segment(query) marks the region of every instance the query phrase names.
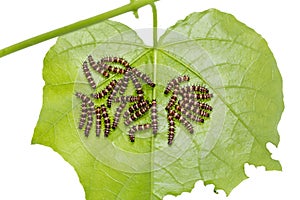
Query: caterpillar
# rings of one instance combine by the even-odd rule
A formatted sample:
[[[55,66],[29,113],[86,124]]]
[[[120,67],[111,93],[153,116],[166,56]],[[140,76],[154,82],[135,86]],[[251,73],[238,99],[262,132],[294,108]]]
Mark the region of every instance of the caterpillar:
[[[84,102],[86,102],[86,103],[90,101],[90,98],[89,98],[84,94],[80,92],[76,92],[75,95],[75,96],[79,98]]]
[[[86,127],[84,133],[87,138],[89,135],[89,133],[91,129],[93,122],[93,116],[92,118],[93,110],[92,112],[90,108],[87,112],[87,122]]]
[[[85,130],[85,136],[88,136],[89,134],[89,132],[92,126],[93,120],[93,116],[92,116],[94,112],[94,104],[89,97],[88,98],[85,94],[78,92],[77,93],[76,91],[75,96],[81,99],[83,103],[84,103],[90,107],[88,108],[87,109],[87,124]],[[85,120],[84,118],[84,123],[82,120],[82,122],[80,121],[79,125],[82,129],[83,125],[82,124],[84,124]],[[81,127],[81,125],[82,125],[82,127]]]
[[[122,102],[116,110],[114,117],[113,123],[112,125],[112,129],[115,129],[117,126],[120,120],[120,117],[121,113],[125,107],[126,106],[126,102]]]
[[[105,77],[107,78],[109,77],[109,73],[102,67],[101,68],[100,62],[98,62],[96,63],[91,55],[89,55],[88,58],[89,63],[92,68],[96,71],[101,74]]]
[[[119,94],[122,95],[123,95],[127,88],[130,76],[131,76],[131,71],[129,70],[124,74],[124,78],[122,79],[122,83],[121,85]]]
[[[128,61],[125,60],[125,59],[117,57],[105,57],[101,59],[101,62],[107,62],[118,63],[122,65],[126,68],[130,68],[130,66],[128,62]]]
[[[189,76],[185,75],[184,76],[180,76],[173,79],[168,83],[166,88],[164,92],[164,94],[168,94],[176,85],[180,85],[178,84],[182,82],[188,81],[190,80]]]
[[[153,135],[154,134],[156,135],[158,130],[158,126],[157,113],[157,107],[156,100],[154,99],[152,100],[151,113],[151,126],[153,131]]]
[[[172,95],[166,107],[165,106],[165,110],[167,110],[167,111],[171,109],[171,108],[176,102],[178,98],[177,95],[179,91],[179,87],[177,84],[174,88],[173,94]]]
[[[171,109],[171,107],[175,104],[177,99],[177,96],[174,92],[173,94],[170,99],[170,100],[165,108],[166,111],[167,109],[167,111]]]
[[[117,81],[116,85],[113,90],[109,97],[108,96],[107,103],[107,107],[110,108],[112,103],[112,101],[115,97],[118,91],[119,91],[123,81],[123,79],[121,79]]]
[[[135,135],[133,131],[129,131],[129,134],[128,135],[131,142],[134,142],[135,140]]]
[[[149,104],[149,101],[145,100],[144,100],[142,101],[141,101],[137,103],[134,104],[127,109],[129,110],[126,110],[123,116],[123,118],[126,118],[124,119],[128,118],[129,115],[142,108]]]
[[[105,126],[104,135],[105,137],[109,137],[108,136],[110,132],[111,125],[110,124],[110,119],[106,108],[105,105],[102,104],[101,107],[102,116],[104,120],[104,128]]]
[[[81,115],[79,125],[79,129],[82,129],[86,121],[87,113],[87,106],[86,102],[82,102],[81,109]]]
[[[101,128],[101,107],[97,107],[95,108],[96,118],[96,136],[100,136]]]
[[[140,131],[141,131],[151,128],[151,124],[143,124],[141,125],[136,125],[131,127],[129,131],[129,138],[131,142],[134,142],[135,140],[135,132]]]
[[[140,101],[140,98],[136,96],[119,96],[121,97],[117,97],[112,100],[115,102],[135,102]]]
[[[118,74],[123,74],[127,71],[126,70],[118,67],[114,67],[110,65],[105,64],[107,63],[101,62],[100,65],[102,68],[108,71]]]
[[[153,83],[149,76],[148,76],[144,73],[143,73],[137,69],[136,68],[132,68],[131,70],[136,76],[140,78],[146,83],[150,86],[153,87],[155,87],[155,83]]]
[[[201,104],[198,106],[202,109],[212,111],[213,107],[212,109],[212,106],[208,105],[207,103],[202,102],[198,103]]]
[[[116,85],[117,81],[116,80],[112,80],[106,87],[106,88],[99,92],[94,94],[92,94],[92,97],[96,98],[94,99],[98,99],[102,98],[108,94],[113,90]]]
[[[151,105],[147,104],[146,105],[139,110],[138,110],[131,115],[130,116],[130,117],[125,120],[124,124],[128,126],[128,125],[142,116],[143,116],[143,114],[147,112],[149,109]]]
[[[180,92],[183,93],[196,92],[205,93],[209,93],[209,90],[205,87],[198,85],[193,85],[191,86],[186,86],[180,89]]]
[[[135,74],[133,72],[131,75],[131,79],[133,83],[136,90],[137,96],[141,98],[142,99],[143,99],[143,95],[144,93],[142,89],[142,87]]]
[[[84,74],[88,81],[90,85],[93,89],[96,89],[96,84],[91,74],[89,68],[88,70],[87,62],[85,61],[82,66]]]
[[[202,100],[207,100],[212,98],[213,96],[213,94],[197,94],[196,98]]]
[[[205,94],[207,93],[202,94],[188,93],[184,93],[180,92],[180,94],[181,94],[183,98],[188,98],[197,99],[204,100],[211,99],[213,96],[213,94]]]
[[[192,85],[192,87],[193,91],[197,91],[203,93],[209,93],[209,91],[206,87],[198,85]]]
[[[185,126],[188,131],[192,134],[194,133],[194,130],[192,124],[188,121],[181,115],[174,110],[170,110],[169,113],[169,115],[178,120]]]
[[[76,92],[75,95],[76,97],[80,98],[80,99],[91,107],[94,107],[94,104],[88,96],[82,93],[78,92]]]
[[[171,145],[173,142],[174,137],[175,133],[175,123],[173,117],[174,116],[168,115],[168,126],[169,124],[168,133],[168,145]]]

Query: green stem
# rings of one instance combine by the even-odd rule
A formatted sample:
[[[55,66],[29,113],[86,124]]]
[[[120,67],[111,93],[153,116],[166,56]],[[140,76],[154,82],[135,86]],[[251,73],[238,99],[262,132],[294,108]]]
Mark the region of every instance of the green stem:
[[[153,16],[153,82],[156,83],[157,77],[157,49],[156,49],[158,41],[158,34],[157,29],[158,25],[157,18],[157,11],[156,7],[154,3],[151,4]],[[156,90],[154,87],[152,95],[152,99],[156,99]]]
[[[156,48],[158,40],[157,27],[158,27],[157,24],[158,24],[157,19],[157,11],[156,7],[154,3],[151,4],[153,16],[153,47]]]
[[[34,37],[15,44],[13,45],[0,50],[0,58],[17,51],[28,47],[45,41],[65,34],[72,32],[91,25],[98,23],[102,21],[122,14],[139,9],[139,8],[150,4],[152,6],[156,0],[137,0],[121,7],[115,9],[96,16],[65,26],[45,33]]]

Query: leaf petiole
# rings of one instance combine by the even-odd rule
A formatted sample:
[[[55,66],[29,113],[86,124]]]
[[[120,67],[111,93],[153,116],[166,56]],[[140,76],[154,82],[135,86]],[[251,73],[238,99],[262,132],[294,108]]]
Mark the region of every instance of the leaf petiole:
[[[15,44],[0,50],[0,58],[10,54],[17,51],[34,45],[45,41],[54,38],[86,27],[100,22],[107,19],[126,13],[131,11],[135,11],[140,8],[149,4],[153,6],[155,1],[158,1],[156,0],[137,0],[123,6],[95,16],[81,21],[76,22],[72,24],[56,29],[45,33],[31,38]]]
[[[153,49],[154,53],[153,62],[153,80],[155,84],[156,82],[156,77],[157,61],[157,54],[156,49],[158,41],[158,34],[157,25],[158,27],[157,18],[157,11],[156,7],[154,3],[151,4],[152,9],[153,19]],[[154,87],[152,97],[154,99],[156,99],[156,91]]]
[[[151,4],[151,5],[153,16],[153,47],[155,48],[157,45],[158,36],[156,35],[158,35],[157,32],[157,11],[156,7],[154,3]]]

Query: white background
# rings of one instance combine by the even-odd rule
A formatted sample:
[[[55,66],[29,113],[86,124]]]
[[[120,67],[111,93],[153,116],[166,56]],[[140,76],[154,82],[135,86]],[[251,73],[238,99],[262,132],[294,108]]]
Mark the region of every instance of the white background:
[[[251,166],[245,165],[247,175],[250,177],[233,190],[228,198],[221,190],[218,195],[213,193],[213,185],[205,187],[201,181],[197,182],[195,189],[190,193],[184,193],[176,198],[169,196],[164,200],[179,199],[226,200],[279,199],[300,199],[299,191],[300,169],[299,160],[300,156],[299,107],[299,63],[300,53],[298,49],[300,33],[299,29],[300,9],[296,0],[199,0],[162,0],[157,3],[159,22],[159,27],[165,29],[192,12],[199,12],[213,7],[233,14],[241,21],[253,28],[266,39],[277,60],[279,68],[283,77],[285,109],[278,128],[281,136],[281,141],[278,148],[268,145],[275,159],[279,159],[283,167],[283,172],[266,172],[263,167],[255,168]],[[57,154],[49,148],[38,145],[30,145],[33,132],[42,104],[42,89],[44,84],[42,77],[43,58],[48,49],[55,43],[55,39],[48,41],[15,53],[0,59],[0,192],[0,199],[7,200],[25,199],[38,200],[84,200],[85,196],[76,174],[72,167]],[[67,0],[47,0],[43,1],[33,0],[7,0],[0,3],[0,49],[12,44],[47,31],[87,18],[122,5],[128,1],[90,0],[81,1]],[[124,23],[135,29],[152,27],[152,18],[150,6],[140,9],[140,19],[135,19],[131,13],[125,14],[113,19]]]

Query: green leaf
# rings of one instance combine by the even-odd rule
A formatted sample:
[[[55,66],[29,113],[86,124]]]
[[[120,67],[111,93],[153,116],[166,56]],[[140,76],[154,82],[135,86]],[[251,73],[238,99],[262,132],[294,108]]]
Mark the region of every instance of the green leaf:
[[[45,58],[43,73],[45,82],[43,108],[31,143],[45,145],[52,148],[74,167],[85,190],[87,199],[157,199],[161,199],[167,194],[177,195],[185,191],[190,191],[197,180],[203,180],[205,184],[214,184],[216,188],[224,190],[227,194],[242,181],[247,178],[244,171],[244,164],[248,163],[257,166],[265,166],[267,170],[281,170],[281,164],[272,158],[265,144],[269,142],[277,146],[279,142],[277,127],[283,108],[282,81],[274,58],[265,40],[253,30],[238,21],[231,15],[213,9],[198,13],[194,13],[167,30],[160,39],[156,48],[146,46],[134,31],[122,24],[111,21],[106,21],[91,27],[60,37],[55,45],[50,49]],[[108,55],[123,57],[135,67],[147,74],[156,82],[155,89],[143,84],[146,98],[150,100],[156,97],[158,106],[159,133],[155,138],[150,131],[138,132],[134,143],[128,142],[128,128],[122,123],[107,138],[94,136],[95,129],[94,125],[89,137],[85,137],[83,131],[78,129],[81,102],[73,95],[77,90],[88,95],[93,92],[82,72],[81,65],[90,53],[98,59]],[[185,74],[190,76],[190,84],[203,84],[215,95],[209,103],[214,107],[210,117],[201,126],[193,123],[195,132],[192,136],[181,123],[176,123],[175,141],[170,147],[167,143],[168,125],[165,109],[170,97],[163,94],[167,82],[176,76]],[[119,78],[122,76],[111,76],[108,80],[91,71],[93,76],[98,84],[97,88],[98,92],[105,87],[110,80]],[[138,120],[138,124],[149,123],[151,118],[149,113]],[[131,95],[134,91],[132,83],[126,92]],[[109,112],[112,117],[117,105],[113,105]],[[106,102],[101,99],[96,105]]]

